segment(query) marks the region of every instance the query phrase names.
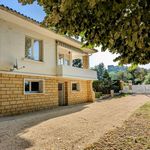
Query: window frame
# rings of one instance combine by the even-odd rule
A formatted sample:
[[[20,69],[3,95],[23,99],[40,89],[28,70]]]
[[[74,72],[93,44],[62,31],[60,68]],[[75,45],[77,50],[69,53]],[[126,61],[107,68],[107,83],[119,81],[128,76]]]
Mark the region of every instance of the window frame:
[[[64,54],[60,53],[58,55],[58,65],[70,66],[70,60],[69,55]],[[61,56],[63,57],[60,57]]]
[[[71,91],[74,92],[80,92],[81,91],[80,82],[71,82]],[[77,84],[77,90],[73,90],[73,88],[72,90],[73,84]]]
[[[43,79],[24,79],[24,84],[23,82],[24,90],[24,95],[33,94],[41,94],[45,93],[45,80]],[[31,90],[31,82],[39,82],[40,83],[41,81],[42,85],[42,86],[39,92],[35,92],[37,91],[33,92]],[[26,92],[25,89],[25,83],[28,82],[29,82],[29,92]],[[41,91],[41,92],[40,93],[40,91]]]
[[[27,35],[25,35],[25,59],[27,59],[39,62],[43,62],[44,60],[43,53],[44,55],[43,44],[43,40],[41,40],[37,38],[32,37]],[[26,57],[26,38],[32,39],[31,40],[31,47],[32,55],[30,59],[30,57]],[[37,42],[38,40],[40,44],[41,42],[40,46],[39,53],[39,60],[34,59],[34,50],[35,52],[34,47],[34,43],[35,39]]]

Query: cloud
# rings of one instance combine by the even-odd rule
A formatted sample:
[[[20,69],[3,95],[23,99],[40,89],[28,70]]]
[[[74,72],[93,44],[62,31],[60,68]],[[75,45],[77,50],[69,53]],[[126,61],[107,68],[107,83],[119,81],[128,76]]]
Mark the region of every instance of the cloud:
[[[101,53],[101,48],[99,47],[100,48],[95,48],[99,50],[100,51],[90,56],[90,67],[92,67],[96,65],[98,65],[98,64],[103,62],[106,68],[108,65],[118,65],[118,63],[113,61],[118,55],[117,54],[113,54],[108,51],[102,52]],[[139,66],[147,69],[150,69],[150,64],[146,64],[148,65],[141,65]]]

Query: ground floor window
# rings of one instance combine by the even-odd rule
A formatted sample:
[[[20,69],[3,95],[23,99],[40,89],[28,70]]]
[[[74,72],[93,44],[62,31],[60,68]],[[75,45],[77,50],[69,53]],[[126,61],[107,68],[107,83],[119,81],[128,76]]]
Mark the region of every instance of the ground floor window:
[[[24,92],[27,93],[43,93],[44,89],[43,91],[43,80],[25,80],[24,83]]]
[[[80,84],[77,82],[72,82],[72,91],[80,91]]]

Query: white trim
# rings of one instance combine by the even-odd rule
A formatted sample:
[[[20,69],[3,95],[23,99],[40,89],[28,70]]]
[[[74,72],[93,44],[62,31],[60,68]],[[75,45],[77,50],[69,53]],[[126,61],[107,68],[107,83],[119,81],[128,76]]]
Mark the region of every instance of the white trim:
[[[17,75],[31,76],[44,77],[54,78],[59,79],[57,78],[62,79],[66,79],[73,80],[71,79],[78,80],[91,80],[92,81],[96,79],[87,78],[83,78],[70,76],[57,76],[55,73],[54,75],[42,74],[30,73],[24,72],[20,72],[12,71],[14,72],[6,71],[0,71],[0,73],[8,74]]]
[[[57,78],[56,74],[53,75],[43,74],[30,73],[26,72],[20,72],[12,71],[14,72],[8,71],[0,71],[0,73],[9,74],[21,75],[34,76],[44,77],[48,77]]]
[[[21,59],[24,61],[25,61],[37,63],[46,63],[44,61],[40,61],[32,59],[30,59],[25,57]]]
[[[32,57],[31,55],[32,58],[25,57],[25,58],[30,60],[33,61],[39,62],[43,62],[44,58],[43,55],[44,57],[43,53],[44,55],[44,44],[43,46],[44,43],[42,39],[35,38],[27,35],[25,35],[25,44],[26,42],[26,38],[30,39],[31,41],[31,45]],[[34,57],[34,50],[35,52],[34,47],[34,41],[38,41],[39,43],[39,60],[35,60]]]
[[[71,84],[71,92],[74,92],[72,93],[76,92],[80,92],[81,91],[81,87],[79,86],[81,86],[80,82],[76,81],[72,81]],[[72,90],[72,84],[77,84],[77,90]]]

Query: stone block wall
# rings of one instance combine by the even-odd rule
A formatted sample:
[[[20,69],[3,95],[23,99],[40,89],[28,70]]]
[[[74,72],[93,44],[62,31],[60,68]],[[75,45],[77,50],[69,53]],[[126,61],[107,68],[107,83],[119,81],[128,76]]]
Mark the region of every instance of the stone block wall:
[[[22,75],[16,74],[8,74],[0,73],[0,116],[8,115],[12,115],[39,110],[43,109],[47,109],[49,108],[58,106],[58,82],[65,82],[67,92],[65,92],[67,95],[68,104],[74,104],[86,102],[90,102],[94,101],[93,94],[92,85],[91,87],[92,81],[82,80],[61,79],[49,77],[37,76]],[[24,94],[24,79],[40,79],[44,80],[44,93]],[[71,83],[75,81],[80,83],[80,91],[72,91],[71,88]]]
[[[43,109],[53,107],[58,105],[58,100],[57,80],[55,79],[45,77],[31,76],[22,75],[8,74],[0,74],[0,114],[3,115],[10,115],[19,114],[24,112],[28,112]],[[44,79],[45,83],[45,91],[44,93],[24,94],[24,81],[25,77],[27,79]]]

